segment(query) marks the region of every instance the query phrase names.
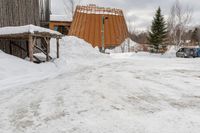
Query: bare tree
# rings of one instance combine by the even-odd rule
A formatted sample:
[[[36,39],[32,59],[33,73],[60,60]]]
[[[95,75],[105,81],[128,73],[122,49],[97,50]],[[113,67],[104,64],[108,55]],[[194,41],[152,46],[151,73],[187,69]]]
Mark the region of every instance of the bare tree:
[[[187,6],[186,8],[183,7],[179,1],[180,0],[176,0],[176,2],[172,5],[170,13],[168,20],[169,39],[170,39],[169,41],[173,44],[178,45],[176,46],[180,46],[182,43],[182,39],[184,38],[182,38],[187,27],[190,23],[192,18],[192,13],[193,15],[192,9]]]
[[[130,44],[131,42],[131,38],[136,31],[135,27],[134,27],[132,22],[129,18],[128,20],[128,17],[126,16],[128,32],[128,37],[121,46],[121,49],[122,53],[127,52],[131,52],[131,48]]]
[[[63,0],[65,12],[66,14],[70,13],[73,17],[75,10],[76,6],[82,1],[80,0]]]
[[[128,33],[128,38],[126,43],[128,51],[129,53],[130,51],[130,46],[131,48],[130,43],[130,37],[131,33],[135,31],[130,19],[127,19],[127,23]]]

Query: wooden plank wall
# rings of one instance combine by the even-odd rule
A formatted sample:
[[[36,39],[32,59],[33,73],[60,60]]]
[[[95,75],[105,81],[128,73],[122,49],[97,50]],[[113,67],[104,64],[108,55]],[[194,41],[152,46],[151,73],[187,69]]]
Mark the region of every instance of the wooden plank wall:
[[[9,54],[14,55],[18,57],[25,58],[27,56],[27,52],[25,51],[24,50],[28,50],[26,49],[28,48],[27,46],[27,42],[25,41],[0,41],[0,50],[1,50]],[[23,51],[22,49],[24,49]]]
[[[0,0],[0,27],[11,26],[18,26],[30,24],[38,25],[40,24],[39,13],[39,0]]]
[[[72,24],[70,30],[69,35],[77,36],[78,37],[90,43],[94,47],[99,46],[97,47],[101,47],[102,43],[102,35],[101,31],[102,25],[102,16],[108,17],[107,21],[106,19],[105,22],[105,46],[106,48],[113,47],[120,45],[128,36],[128,31],[125,19],[122,11],[120,10],[111,10],[105,9],[105,12],[109,12],[110,11],[112,13],[108,14],[88,13],[89,11],[93,11],[92,9],[85,7],[77,7]],[[100,11],[99,12],[103,10],[101,9],[96,9]]]

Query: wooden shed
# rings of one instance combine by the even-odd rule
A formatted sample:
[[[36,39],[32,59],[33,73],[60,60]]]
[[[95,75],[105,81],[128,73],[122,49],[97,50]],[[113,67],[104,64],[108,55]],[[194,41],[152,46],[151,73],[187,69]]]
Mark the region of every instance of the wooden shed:
[[[39,63],[43,61],[34,55],[34,53],[37,53],[36,50],[46,55],[46,61],[49,61],[51,58],[49,54],[50,54],[50,39],[52,38],[56,38],[57,40],[57,58],[59,58],[59,38],[60,40],[62,36],[61,33],[44,28],[37,26],[31,25],[27,25],[25,26],[18,26],[6,27],[0,28],[0,45],[2,41],[9,41],[9,44],[7,44],[10,50],[10,54],[13,55],[13,51],[14,47],[15,49],[17,48],[27,54],[26,55],[25,57],[29,57],[31,62],[35,61],[35,62]],[[25,42],[20,45],[17,44],[22,42],[22,41]],[[23,47],[26,46],[26,48]]]
[[[123,13],[123,11],[119,9],[114,9],[108,8],[98,7],[95,5],[91,5],[87,6],[77,6],[73,20],[70,30],[69,35],[71,35],[79,37],[92,44],[93,48],[97,46],[101,49],[103,49],[115,47],[121,44],[128,36],[128,31],[125,19]]]
[[[31,24],[33,25],[40,26],[40,25],[44,26],[48,25],[50,12],[50,0],[0,0],[0,27],[15,26],[22,26]],[[8,40],[1,40],[0,43],[0,50],[1,50],[9,54],[11,54],[19,57],[24,58],[27,56],[27,51],[22,50],[21,48],[25,49],[29,49],[28,48],[26,44],[28,43],[24,40],[20,41],[16,41],[10,40],[6,39]],[[16,45],[12,45],[12,48],[10,47],[12,43]]]

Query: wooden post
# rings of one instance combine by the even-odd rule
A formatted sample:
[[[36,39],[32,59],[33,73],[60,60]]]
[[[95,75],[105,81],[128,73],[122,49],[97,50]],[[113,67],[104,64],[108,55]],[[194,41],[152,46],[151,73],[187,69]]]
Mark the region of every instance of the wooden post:
[[[48,38],[46,42],[46,51],[47,49],[46,54],[46,61],[49,61],[50,59],[49,55],[50,51],[50,39]]]
[[[29,45],[28,50],[30,61],[33,62],[33,38],[30,34],[29,37]]]
[[[13,55],[13,54],[12,51],[13,53],[12,46],[12,42],[11,40],[9,44],[10,54]]]
[[[26,41],[26,47],[27,53],[27,57],[29,57],[29,41]]]
[[[55,39],[57,40],[57,58],[61,57],[59,55],[59,49],[60,45],[59,42],[59,38]]]
[[[50,39],[52,38],[47,38],[47,44],[48,42],[47,50],[48,48],[48,53],[50,53]]]

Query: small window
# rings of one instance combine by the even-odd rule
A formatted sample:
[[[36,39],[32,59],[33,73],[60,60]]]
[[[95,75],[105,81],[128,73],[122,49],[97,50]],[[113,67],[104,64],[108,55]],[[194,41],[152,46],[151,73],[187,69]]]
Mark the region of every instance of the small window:
[[[54,26],[54,30],[57,31],[58,31],[58,26]]]
[[[64,26],[54,26],[54,30],[59,32],[65,35],[69,32],[68,31],[66,27]]]
[[[177,51],[179,52],[184,52],[184,48],[182,48]]]

